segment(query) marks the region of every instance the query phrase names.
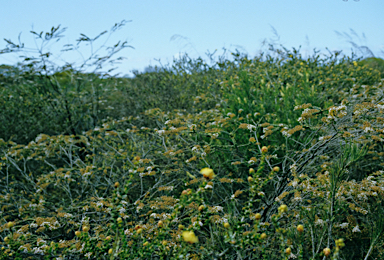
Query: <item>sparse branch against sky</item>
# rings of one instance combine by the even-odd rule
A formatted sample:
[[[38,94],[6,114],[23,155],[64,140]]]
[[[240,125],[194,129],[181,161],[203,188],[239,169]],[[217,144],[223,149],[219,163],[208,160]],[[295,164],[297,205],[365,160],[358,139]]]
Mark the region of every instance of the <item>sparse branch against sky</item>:
[[[311,53],[314,48],[321,50],[327,47],[332,50],[342,50],[347,54],[353,46],[348,42],[353,41],[359,45],[366,45],[378,56],[384,56],[384,17],[382,13],[384,6],[384,0],[362,0],[358,1],[328,0],[212,0],[207,1],[197,0],[168,0],[164,1],[150,0],[87,1],[83,0],[54,1],[42,0],[37,1],[20,0],[16,1],[3,1],[0,11],[0,37],[16,41],[21,32],[20,39],[28,46],[34,47],[34,41],[30,31],[49,31],[52,26],[60,25],[68,28],[59,46],[69,43],[74,43],[81,33],[93,38],[103,31],[111,28],[114,24],[123,20],[131,21],[109,39],[110,44],[127,40],[134,48],[127,48],[120,54],[128,58],[120,64],[119,71],[128,75],[133,69],[142,70],[149,65],[158,65],[157,59],[164,64],[171,61],[181,53],[187,53],[192,57],[204,56],[207,51],[212,52],[223,48],[245,52],[252,56],[260,52],[264,39],[277,40],[274,29],[278,35],[280,43],[289,48],[302,46],[303,53]],[[15,62],[15,55],[0,55],[0,64],[10,64]],[[82,58],[78,56],[64,57],[76,60]],[[0,49],[4,48],[6,43],[0,42]]]

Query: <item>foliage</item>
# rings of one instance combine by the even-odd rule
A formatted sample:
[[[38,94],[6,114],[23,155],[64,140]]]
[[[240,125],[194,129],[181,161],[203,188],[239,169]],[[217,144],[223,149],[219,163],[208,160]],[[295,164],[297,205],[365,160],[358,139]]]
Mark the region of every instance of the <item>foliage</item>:
[[[383,134],[384,89],[379,71],[360,64],[358,60],[335,53],[327,56],[316,53],[304,60],[297,50],[290,51],[283,48],[251,59],[238,53],[233,54],[233,59],[221,59],[208,65],[201,59],[193,60],[186,56],[169,67],[137,74],[131,79],[66,67],[53,71],[42,67],[43,62],[20,64],[14,67],[2,67],[2,130],[9,129],[0,140],[0,234],[1,242],[0,259],[292,259],[379,259],[384,257],[383,244],[384,217],[383,206],[384,187]]]

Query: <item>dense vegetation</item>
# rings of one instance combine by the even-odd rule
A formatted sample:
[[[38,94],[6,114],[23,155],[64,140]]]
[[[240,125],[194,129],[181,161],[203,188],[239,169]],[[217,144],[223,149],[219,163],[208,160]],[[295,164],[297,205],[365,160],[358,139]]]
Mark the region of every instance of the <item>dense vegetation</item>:
[[[17,66],[0,66],[0,87],[0,259],[317,259],[384,259],[384,201],[384,170],[383,128],[384,97],[382,60],[347,57],[337,52],[326,55],[315,52],[311,57],[303,58],[298,50],[276,49],[252,58],[236,52],[229,58],[219,57],[209,63],[186,56],[168,66],[126,78],[99,72],[100,66],[126,45],[122,43],[104,57],[92,57],[96,68],[91,74],[82,66],[53,66],[49,61],[50,54],[40,50],[38,58],[27,57]],[[34,33],[43,42],[57,39],[61,32],[58,27],[45,34]],[[20,50],[21,46],[10,42],[3,53]],[[91,39],[83,35],[79,41],[92,42],[98,38]]]

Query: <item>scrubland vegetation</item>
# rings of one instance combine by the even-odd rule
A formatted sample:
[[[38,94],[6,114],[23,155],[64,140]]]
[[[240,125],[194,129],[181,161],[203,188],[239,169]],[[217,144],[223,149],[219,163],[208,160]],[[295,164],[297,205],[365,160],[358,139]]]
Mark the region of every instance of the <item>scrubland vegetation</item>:
[[[361,60],[355,57],[346,57],[337,52],[315,53],[304,59],[297,49],[271,48],[269,52],[251,58],[236,52],[230,58],[218,57],[209,62],[185,56],[167,67],[159,68],[153,72],[138,73],[132,78],[114,76],[99,71],[127,43],[118,43],[102,57],[95,55],[88,60],[95,69],[91,74],[86,66],[67,65],[60,67],[50,63],[51,53],[38,50],[36,59],[29,56],[16,66],[1,66],[0,85],[0,259],[384,259],[384,201],[384,148],[384,96],[382,60]],[[62,32],[59,28],[52,28],[51,32],[34,35],[43,43],[58,39]],[[7,48],[1,52],[21,51],[23,46],[8,41]],[[78,43],[93,44],[95,40],[82,35]]]

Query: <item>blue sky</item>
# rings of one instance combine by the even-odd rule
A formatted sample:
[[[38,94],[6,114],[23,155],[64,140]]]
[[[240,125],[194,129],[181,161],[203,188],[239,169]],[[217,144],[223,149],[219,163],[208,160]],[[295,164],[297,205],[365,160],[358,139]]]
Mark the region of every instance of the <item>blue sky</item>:
[[[134,69],[140,70],[149,65],[159,65],[158,59],[163,64],[170,62],[181,53],[187,53],[192,57],[201,57],[206,58],[205,53],[217,50],[222,54],[222,47],[233,51],[237,49],[252,56],[265,49],[262,45],[263,40],[276,39],[272,28],[274,28],[280,37],[278,42],[289,48],[302,46],[303,53],[312,52],[313,48],[324,50],[325,46],[332,50],[343,50],[346,54],[352,49],[346,38],[338,36],[336,32],[348,33],[357,44],[366,45],[378,56],[384,57],[384,0],[374,0],[347,1],[339,0],[203,0],[95,0],[91,1],[79,0],[54,1],[50,0],[17,0],[4,2],[0,10],[0,37],[16,41],[21,32],[21,41],[31,48],[35,46],[34,38],[28,31],[48,31],[53,26],[60,25],[67,28],[65,35],[51,50],[55,53],[65,43],[75,43],[81,32],[92,38],[105,30],[109,30],[114,24],[123,20],[131,21],[110,37],[108,44],[113,44],[120,40],[127,40],[135,49],[126,49],[119,54],[127,58],[120,65],[118,71],[127,75]],[[10,64],[16,61],[17,54],[0,55],[0,64]],[[68,62],[81,61],[79,52],[60,57]],[[87,48],[80,51],[85,57],[91,52]],[[352,35],[351,29],[355,31],[360,39]],[[1,49],[5,47],[3,40],[0,44]]]

